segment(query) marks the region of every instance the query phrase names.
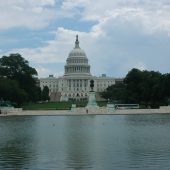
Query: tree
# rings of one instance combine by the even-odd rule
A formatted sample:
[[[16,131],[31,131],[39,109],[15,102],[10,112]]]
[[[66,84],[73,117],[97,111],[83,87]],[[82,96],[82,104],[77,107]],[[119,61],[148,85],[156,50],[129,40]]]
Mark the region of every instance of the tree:
[[[21,98],[19,103],[27,101],[36,101],[40,98],[36,96],[39,94],[39,90],[37,86],[36,85],[36,80],[34,76],[38,75],[37,74],[37,70],[36,72],[35,68],[30,67],[28,61],[23,58],[20,54],[11,54],[8,56],[4,56],[1,58],[0,59],[0,76],[1,78],[5,78],[9,80],[14,80],[17,82],[19,91],[18,90],[18,95],[24,96],[26,96]],[[18,97],[19,99],[19,96]],[[24,101],[21,101],[22,100]]]
[[[133,69],[129,71],[124,80],[124,84],[113,85],[107,88],[106,92],[103,92],[102,94],[104,98],[113,100],[117,100],[121,101],[125,103],[138,103],[147,107],[150,106],[155,108],[161,106],[159,105],[164,105],[168,104],[168,99],[170,99],[170,74],[166,74],[162,75],[161,73],[153,71],[149,71],[145,70],[146,71],[141,71],[137,69]]]
[[[44,86],[43,90],[42,91],[42,100],[45,101],[50,99],[49,96],[49,90],[48,86]]]
[[[21,55],[17,53],[18,54],[11,54],[8,56],[4,56],[1,58],[0,59],[0,75],[3,76],[13,79],[18,79],[19,81],[20,76],[25,75],[30,76],[37,75],[37,71],[34,68],[30,67],[28,61],[24,59]]]
[[[108,99],[112,101],[117,101],[122,102],[120,101],[126,102],[126,97],[127,99],[126,94],[126,88],[125,84],[121,83],[113,85],[112,85],[107,88],[106,91],[105,90],[102,94],[102,98],[103,97],[106,99]]]
[[[161,103],[163,99],[163,95],[161,93],[161,80],[162,74],[158,72],[150,71],[141,71],[137,69],[132,69],[126,76],[124,81],[127,86],[127,91],[129,98],[128,96],[128,101],[130,102],[134,102],[146,105],[146,106],[150,105],[155,107],[158,106],[158,103]]]
[[[0,81],[0,94],[1,98],[5,100],[6,102],[7,100],[13,102],[18,104],[16,105],[20,106],[22,103],[27,101],[28,100],[28,96],[26,92],[24,91],[26,90],[20,89],[20,88],[17,81],[8,79],[6,78],[2,78],[1,76]]]
[[[140,99],[140,97],[139,93],[141,90],[140,82],[142,82],[142,77],[143,79],[141,71],[137,69],[132,69],[126,76],[124,80],[125,85],[126,83],[126,87],[128,98],[129,99],[127,99],[129,103],[139,103]]]
[[[161,86],[162,84],[161,93],[166,97],[164,99],[167,104],[169,104],[170,96],[170,73],[166,73],[168,74],[164,74],[161,81],[162,82]]]
[[[36,86],[34,90],[33,89],[34,95],[33,93],[34,98],[31,100],[35,102],[37,101],[40,101],[41,99],[41,88],[37,86]]]

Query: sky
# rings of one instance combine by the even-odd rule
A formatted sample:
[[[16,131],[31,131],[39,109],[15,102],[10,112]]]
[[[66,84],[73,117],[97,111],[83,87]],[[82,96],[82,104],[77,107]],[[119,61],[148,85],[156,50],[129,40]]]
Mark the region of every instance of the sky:
[[[96,0],[10,0],[0,0],[0,57],[14,53],[20,53],[25,59],[29,61],[29,65],[36,68],[39,77],[47,77],[50,73],[57,77],[64,75],[64,66],[69,53],[74,48],[75,38],[79,34],[80,47],[85,51],[91,66],[91,74],[97,76],[104,74],[114,77],[124,77],[133,68],[137,68],[141,70],[151,70],[158,71],[162,73],[170,73],[170,0]]]

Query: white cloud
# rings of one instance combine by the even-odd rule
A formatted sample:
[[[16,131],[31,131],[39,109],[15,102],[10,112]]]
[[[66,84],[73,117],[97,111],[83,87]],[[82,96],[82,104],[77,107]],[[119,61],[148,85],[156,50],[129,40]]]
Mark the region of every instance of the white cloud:
[[[80,41],[80,47],[85,50],[89,59],[89,62],[91,66],[92,73],[97,75],[103,73],[115,76],[124,76],[131,68],[136,67],[140,69],[151,69],[155,70],[157,69],[164,72],[169,72],[169,67],[170,41],[167,35],[170,34],[170,3],[166,0],[141,0],[117,0],[111,1],[100,0],[96,1],[86,0],[74,0],[64,0],[61,7],[60,11],[57,12],[60,17],[73,17],[77,15],[80,16],[80,21],[98,21],[88,32],[75,31],[61,27],[54,31],[54,39],[47,42],[43,47],[35,48],[14,49],[9,51],[8,53],[21,53],[25,58],[33,63],[63,63],[63,67],[69,52],[74,47],[75,35],[79,33]],[[9,0],[3,2],[8,3],[13,3],[13,5],[7,9],[15,8],[11,10],[14,14],[14,22],[8,22],[7,18],[11,17],[12,14],[5,14],[5,19],[4,24],[0,22],[0,27],[25,26],[32,28],[38,28],[48,25],[54,14],[53,8],[55,3],[54,1],[32,0],[27,2],[28,8],[23,16],[17,16],[24,13],[25,4],[18,0],[15,1]],[[46,69],[47,68],[38,67],[40,76],[46,76],[52,72],[50,68]],[[27,18],[29,22],[25,22],[24,18]],[[19,21],[17,26],[15,21]],[[60,75],[63,71],[55,75]]]
[[[37,66],[39,67],[36,67],[37,73],[38,71],[38,76],[41,77],[46,77],[51,74],[51,71],[48,69],[41,66]]]
[[[91,71],[93,75],[99,75],[103,73],[106,73],[111,76],[124,76],[131,68],[136,67],[140,69],[148,69],[159,70],[163,72],[168,72],[170,67],[166,64],[170,62],[169,56],[170,50],[169,48],[170,42],[166,37],[159,37],[159,34],[155,35],[146,34],[141,30],[140,26],[135,24],[128,20],[126,22],[118,19],[112,18],[108,18],[94,26],[89,32],[80,32],[62,28],[58,28],[56,32],[54,32],[54,39],[46,43],[46,46],[33,49],[26,48],[24,49],[14,49],[7,54],[17,52],[22,54],[26,59],[35,64],[40,65],[44,63],[59,63],[63,64],[63,67],[59,74],[55,74],[60,76],[64,69],[64,65],[69,52],[74,48],[75,34],[79,34],[80,46],[86,53],[89,59],[89,63],[91,66]],[[39,69],[39,76],[46,76],[55,72],[49,66],[48,70]]]
[[[145,29],[145,31],[150,33],[157,32],[162,32],[162,31],[170,33],[170,1],[168,0],[121,0],[107,0],[107,2],[104,0],[93,1],[89,0],[63,0],[60,7],[58,1],[59,0],[30,0],[26,1],[18,0],[1,0],[0,7],[0,29],[4,29],[16,27],[26,27],[32,29],[37,29],[45,27],[49,25],[52,20],[57,18],[68,17],[68,18],[78,16],[80,20],[91,21],[103,22],[110,18],[117,18],[123,20],[129,20],[137,24],[141,24]]]
[[[51,20],[54,19],[55,15],[55,0],[30,0],[26,1],[18,0],[1,0],[0,5],[0,29],[6,29],[16,27],[26,27],[32,29],[37,29],[42,28],[48,25]]]
[[[61,13],[65,13],[63,14],[67,17],[78,15],[82,16],[81,17],[80,20],[93,21],[97,21],[101,22],[103,19],[103,21],[109,18],[118,18],[124,20],[128,20],[132,21],[137,24],[142,24],[142,26],[144,26],[146,32],[147,32],[151,33],[159,31],[158,32],[164,31],[169,33],[170,35],[170,1],[168,0],[141,0],[117,0],[111,1],[113,0],[108,0],[107,2],[104,0],[93,1],[87,0],[77,0],[75,4],[75,0],[64,0],[62,6],[61,10],[62,9]],[[78,10],[80,7],[81,11],[81,14],[79,10]]]
[[[28,60],[33,63],[50,63],[59,62],[64,63],[70,51],[74,46],[75,36],[76,34],[83,35],[89,35],[86,33],[75,31],[65,29],[61,27],[62,28],[58,28],[57,31],[54,32],[54,40],[53,40],[46,42],[47,45],[42,47],[36,48],[23,48],[13,49],[7,52],[6,55],[8,55],[12,53],[19,53],[23,56]]]
[[[146,65],[144,63],[140,62],[139,62],[133,67],[136,68],[142,71],[145,70],[147,70]]]

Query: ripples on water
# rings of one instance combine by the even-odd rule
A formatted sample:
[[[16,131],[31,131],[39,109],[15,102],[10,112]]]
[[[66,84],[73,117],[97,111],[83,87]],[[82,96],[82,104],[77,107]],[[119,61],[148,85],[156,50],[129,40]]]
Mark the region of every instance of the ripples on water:
[[[169,170],[170,164],[170,115],[146,115],[94,116],[89,115],[85,116],[34,116],[12,117],[0,117],[0,170],[8,169],[13,170],[26,169],[41,170],[45,169],[49,170],[62,169],[90,169],[105,170],[110,169],[123,170],[138,169],[145,170],[149,169],[158,170],[162,169]]]

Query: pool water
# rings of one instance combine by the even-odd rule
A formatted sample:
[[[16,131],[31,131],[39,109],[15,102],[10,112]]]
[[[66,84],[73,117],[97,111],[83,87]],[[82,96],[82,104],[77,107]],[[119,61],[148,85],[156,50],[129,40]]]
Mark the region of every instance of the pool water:
[[[100,115],[96,116],[92,115],[78,116],[28,116],[0,117],[0,170],[13,169],[11,170],[29,169],[34,170],[79,169],[114,170],[129,170],[133,169],[144,170],[169,170],[170,166],[170,115],[160,115]]]

